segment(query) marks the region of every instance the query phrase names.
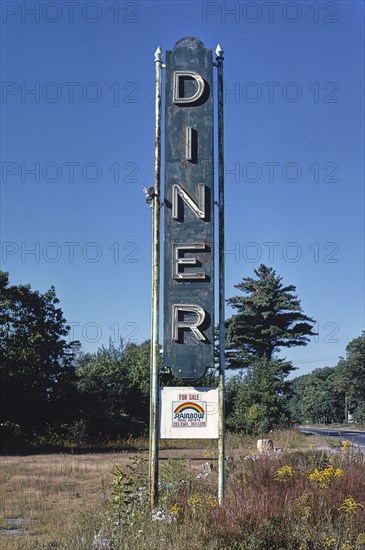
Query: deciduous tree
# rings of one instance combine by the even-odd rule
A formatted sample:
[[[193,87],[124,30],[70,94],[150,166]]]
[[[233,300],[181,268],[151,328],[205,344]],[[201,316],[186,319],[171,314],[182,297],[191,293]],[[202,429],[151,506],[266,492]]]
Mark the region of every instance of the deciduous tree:
[[[10,285],[8,272],[0,272],[0,365],[1,399],[1,423],[15,423],[26,433],[41,431],[46,425],[69,421],[73,414],[71,404],[75,401],[74,370],[75,359],[79,348],[79,342],[67,342],[68,327],[53,286],[44,294],[31,290],[30,285]]]
[[[268,360],[264,358],[257,358],[251,361],[251,365],[229,380],[227,387],[227,426],[236,431],[244,431],[248,433],[264,433],[275,427],[288,425],[289,420],[288,409],[289,383],[286,379],[289,372],[293,370],[292,363],[279,359]]]
[[[336,387],[343,392],[348,398],[349,411],[353,412],[355,416],[355,420],[359,422],[365,422],[365,331],[362,335],[350,341],[346,348],[346,358],[340,360],[336,368]]]

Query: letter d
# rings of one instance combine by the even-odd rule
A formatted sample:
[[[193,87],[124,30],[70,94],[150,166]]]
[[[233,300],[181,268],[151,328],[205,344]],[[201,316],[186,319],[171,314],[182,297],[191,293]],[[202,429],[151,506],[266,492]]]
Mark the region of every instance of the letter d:
[[[204,92],[205,87],[205,83],[202,77],[198,73],[191,71],[174,71],[173,92],[173,102],[177,105],[185,105],[183,106],[191,105],[197,102],[202,96]],[[197,89],[195,93],[191,96],[184,96],[184,80],[195,80],[197,85]]]

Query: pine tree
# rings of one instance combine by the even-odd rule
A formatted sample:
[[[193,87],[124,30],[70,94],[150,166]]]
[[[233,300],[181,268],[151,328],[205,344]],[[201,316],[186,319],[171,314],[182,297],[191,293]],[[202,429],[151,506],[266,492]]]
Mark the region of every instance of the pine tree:
[[[261,358],[271,361],[275,352],[284,347],[305,346],[309,341],[309,337],[316,334],[313,330],[314,320],[303,313],[298,297],[294,294],[296,287],[292,285],[283,286],[281,277],[271,268],[262,265],[254,271],[257,278],[247,277],[234,287],[247,295],[243,296],[234,296],[226,301],[238,312],[226,321],[226,341],[229,361],[228,366],[232,368],[241,368],[250,364],[253,358]]]

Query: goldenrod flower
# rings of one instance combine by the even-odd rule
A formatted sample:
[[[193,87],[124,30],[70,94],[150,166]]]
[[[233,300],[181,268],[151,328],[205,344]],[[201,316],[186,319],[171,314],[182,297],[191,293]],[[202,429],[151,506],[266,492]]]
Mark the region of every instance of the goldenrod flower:
[[[341,510],[345,512],[345,513],[349,515],[353,514],[360,508],[364,508],[364,505],[363,505],[355,500],[352,496],[349,496],[343,503],[340,507],[339,510]]]
[[[286,482],[292,480],[295,474],[295,471],[293,467],[289,465],[287,465],[278,469],[275,474],[274,479],[277,481],[282,482]]]
[[[177,519],[181,514],[181,506],[177,503],[175,503],[170,510],[170,513],[176,517]]]
[[[312,508],[310,504],[312,501],[312,495],[310,494],[305,494],[307,495],[303,495],[296,500],[296,507],[300,516],[302,520],[307,521],[309,520],[312,514]]]
[[[190,497],[188,501],[188,505],[192,508],[193,511],[195,511],[200,507],[202,500],[201,496],[199,493],[195,493]]]
[[[312,473],[309,474],[309,479],[314,482],[322,489],[327,489],[330,484],[332,479],[341,477],[345,474],[340,468],[334,469],[332,465],[329,465],[326,469],[322,470],[315,469]]]
[[[217,508],[218,506],[218,501],[216,498],[209,494],[206,498],[205,500],[205,504],[207,508],[211,510]]]
[[[208,459],[213,459],[215,457],[215,453],[214,450],[210,450],[206,449],[204,451],[204,457]]]

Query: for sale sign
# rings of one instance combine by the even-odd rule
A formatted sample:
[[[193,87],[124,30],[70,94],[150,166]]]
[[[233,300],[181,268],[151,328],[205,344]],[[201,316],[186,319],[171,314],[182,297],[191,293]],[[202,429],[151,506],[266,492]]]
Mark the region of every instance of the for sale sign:
[[[181,439],[188,438],[201,438],[214,439],[218,438],[218,389],[209,387],[164,387],[161,391],[160,437]]]

